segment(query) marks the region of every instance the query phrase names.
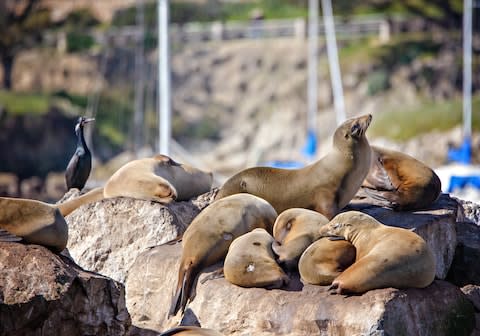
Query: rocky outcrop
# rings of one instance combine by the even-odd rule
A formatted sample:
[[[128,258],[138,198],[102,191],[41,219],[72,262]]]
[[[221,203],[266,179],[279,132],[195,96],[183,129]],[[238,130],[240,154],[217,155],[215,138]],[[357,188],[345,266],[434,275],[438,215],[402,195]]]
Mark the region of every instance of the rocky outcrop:
[[[174,202],[164,205],[159,203],[122,197],[107,199],[82,206],[66,217],[69,228],[69,239],[67,247],[73,258],[78,264],[86,269],[100,273],[119,281],[124,281],[127,271],[135,259],[137,255],[151,247],[170,241],[182,234],[196,215],[213,200],[216,191],[212,191],[188,202]],[[77,196],[79,191],[72,191],[64,199]]]
[[[269,290],[258,288],[243,288],[230,284],[224,278],[201,282],[209,274],[203,274],[198,281],[194,300],[188,307],[203,326],[217,330],[227,335],[418,335],[469,335],[474,326],[474,313],[472,304],[458,288],[444,281],[438,280],[425,289],[396,290],[391,288],[371,291],[359,296],[349,296],[329,295],[327,286],[302,285],[296,277],[286,290]],[[156,247],[140,255],[131,269],[126,284],[127,294],[127,305],[133,319],[137,325],[157,330],[165,329],[176,322],[176,318],[166,319],[171,298],[177,279],[177,272],[181,251],[180,244]]]
[[[131,320],[125,305],[125,292],[122,284],[101,275],[85,271],[65,256],[54,254],[42,246],[0,242],[0,335],[59,335],[79,336],[88,335],[125,335],[131,324]]]
[[[472,304],[457,287],[444,281],[437,280],[426,289],[411,289],[405,290],[385,289],[372,291],[360,296],[345,297],[328,295],[327,287],[304,285],[300,282],[297,274],[292,274],[293,280],[286,290],[247,289],[232,285],[222,278],[201,283],[204,273],[197,284],[196,295],[189,307],[202,326],[218,330],[225,334],[238,335],[269,335],[342,334],[397,335],[401,334],[446,335],[452,332],[469,335],[474,325],[474,313]],[[129,272],[126,283],[128,308],[136,324],[143,327],[160,330],[170,327],[177,322],[175,318],[167,320],[167,312],[177,280],[178,263],[181,253],[181,244],[155,247],[139,255]],[[357,200],[351,203],[349,208],[360,210],[369,214],[388,225],[412,229],[425,239],[434,252],[437,264],[437,278],[445,278],[454,256],[456,244],[456,220],[459,213],[459,203],[447,195],[442,195],[430,210],[411,212],[396,212]]]

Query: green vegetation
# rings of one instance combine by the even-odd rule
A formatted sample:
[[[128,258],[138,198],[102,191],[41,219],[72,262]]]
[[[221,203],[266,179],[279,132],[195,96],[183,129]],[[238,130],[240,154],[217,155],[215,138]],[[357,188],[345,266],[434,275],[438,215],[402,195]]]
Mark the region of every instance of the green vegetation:
[[[203,2],[188,1],[176,2],[170,2],[170,21],[176,23],[222,21],[242,20],[249,21],[253,10],[260,10],[263,14],[264,18],[269,19],[303,17],[307,16],[306,1],[278,0],[263,0],[239,2],[238,3],[220,2],[217,0],[210,0]],[[130,7],[116,13],[111,24],[115,26],[136,25],[136,7]],[[146,24],[150,27],[155,27],[157,19],[156,2],[146,3],[144,11]]]
[[[370,128],[369,133],[374,136],[379,137],[386,137],[395,140],[404,141],[421,134],[433,131],[444,131],[449,129],[462,123],[462,101],[459,97],[453,100],[441,102],[437,102],[425,100],[420,104],[410,107],[383,112],[375,117]],[[472,127],[474,131],[480,131],[480,95],[476,94],[472,100]]]
[[[86,34],[75,31],[74,31],[67,33],[67,52],[71,53],[76,52],[87,50],[94,46],[95,44],[94,38],[89,34]]]
[[[19,115],[28,114],[40,115],[46,113],[50,106],[50,96],[48,95],[37,93],[25,93],[1,90],[0,91],[0,106],[10,113]]]

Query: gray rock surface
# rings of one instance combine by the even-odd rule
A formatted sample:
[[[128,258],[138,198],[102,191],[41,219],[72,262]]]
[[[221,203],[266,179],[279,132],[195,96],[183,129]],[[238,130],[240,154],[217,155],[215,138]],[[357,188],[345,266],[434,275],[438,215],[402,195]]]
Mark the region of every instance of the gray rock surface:
[[[123,284],[98,274],[85,271],[65,256],[54,254],[42,246],[0,242],[0,335],[42,335],[46,336],[55,335],[81,336],[86,335],[125,335],[131,324],[131,320],[125,305],[125,293]]]
[[[144,251],[149,247],[154,246],[170,241],[183,233],[186,228],[197,214],[214,199],[214,191],[187,202],[175,202],[165,205],[159,203],[122,197],[102,200],[91,204],[83,205],[66,217],[69,228],[69,239],[67,248],[75,261],[83,268],[103,274],[124,283],[126,273],[138,254]],[[70,192],[64,199],[77,196],[79,192]]]
[[[302,285],[298,279],[293,280],[288,290],[269,290],[258,288],[242,288],[231,284],[222,278],[200,283],[207,274],[203,274],[198,281],[195,298],[188,307],[190,313],[196,316],[203,327],[215,329],[227,335],[363,335],[469,335],[475,326],[473,305],[458,288],[444,281],[438,280],[425,289],[396,290],[391,288],[370,291],[360,296],[346,297],[327,293],[328,286]],[[126,284],[127,296],[127,306],[136,325],[156,330],[166,329],[177,322],[178,316],[167,320],[167,313],[177,278],[177,272],[181,251],[180,244],[156,247],[140,255],[131,269]]]

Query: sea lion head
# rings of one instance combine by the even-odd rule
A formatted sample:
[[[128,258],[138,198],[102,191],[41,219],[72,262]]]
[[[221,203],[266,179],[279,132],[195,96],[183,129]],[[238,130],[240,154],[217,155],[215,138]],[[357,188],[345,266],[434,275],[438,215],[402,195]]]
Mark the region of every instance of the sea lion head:
[[[341,148],[348,148],[353,146],[357,143],[365,139],[365,133],[368,128],[370,124],[372,119],[372,115],[368,114],[356,118],[352,118],[347,120],[339,126],[336,130],[334,134],[333,140],[334,146]]]
[[[277,261],[288,269],[297,268],[298,260],[303,252],[315,239],[316,233],[319,227],[328,223],[328,219],[323,215],[317,212],[311,210],[300,208],[292,208],[284,211],[278,216],[274,224],[273,233],[275,240],[272,245],[272,249],[278,257]]]
[[[320,228],[319,232],[320,236],[333,238],[333,239],[342,237],[343,238],[350,241],[353,234],[361,227],[372,226],[372,227],[378,225],[378,222],[372,217],[364,213],[357,211],[348,211],[339,214],[332,219],[328,224]]]

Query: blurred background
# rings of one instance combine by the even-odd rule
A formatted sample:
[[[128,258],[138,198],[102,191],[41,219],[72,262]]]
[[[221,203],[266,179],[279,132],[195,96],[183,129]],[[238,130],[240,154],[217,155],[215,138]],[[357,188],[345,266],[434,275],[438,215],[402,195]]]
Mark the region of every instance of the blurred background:
[[[87,143],[94,157],[93,170],[87,186],[101,185],[119,166],[132,159],[157,153],[159,149],[157,0],[1,0],[0,8],[0,194],[56,201],[66,192],[64,172],[77,143],[74,127],[79,116],[95,117],[95,122],[85,126]],[[214,172],[217,184],[240,169],[279,160],[308,162],[320,157],[328,150],[337,123],[322,8],[318,5],[318,43],[315,47],[316,63],[309,62],[309,0],[171,0],[169,24],[171,83],[171,132],[170,157]],[[463,51],[463,26],[464,2],[460,0],[335,0],[333,4],[336,42],[346,118],[371,112],[374,120],[367,134],[371,142],[406,152],[435,168],[448,164],[448,150],[462,145],[465,133],[462,127]],[[472,112],[471,163],[480,162],[480,90],[480,0],[472,1]],[[317,82],[313,119],[309,107],[308,83],[312,65]],[[305,157],[304,148],[311,130],[318,149]]]

